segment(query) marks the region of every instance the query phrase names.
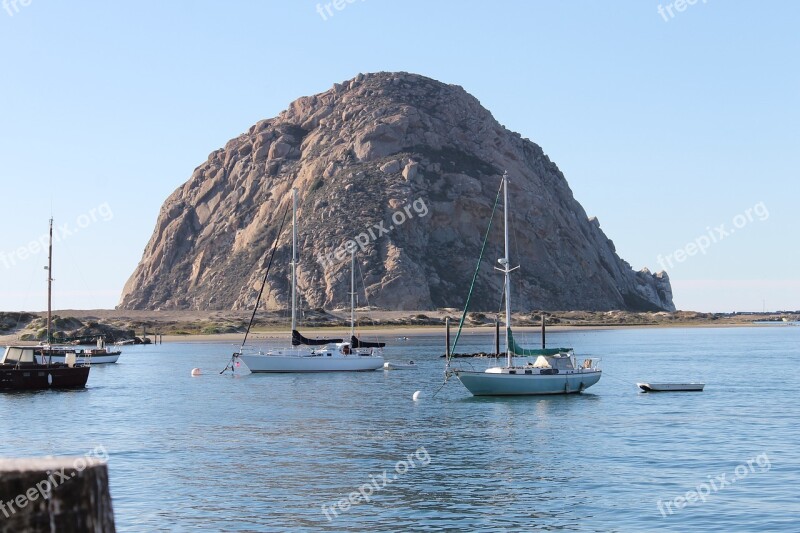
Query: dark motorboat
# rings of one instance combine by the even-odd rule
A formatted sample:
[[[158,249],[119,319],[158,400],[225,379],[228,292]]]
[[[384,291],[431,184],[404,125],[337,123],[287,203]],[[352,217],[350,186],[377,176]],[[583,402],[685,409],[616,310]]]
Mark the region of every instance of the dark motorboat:
[[[0,360],[0,390],[30,390],[53,389],[77,389],[85,387],[89,376],[90,366],[73,363],[74,356],[68,359],[66,363],[51,363],[45,358],[41,361],[37,361],[33,346],[9,346]]]
[[[0,390],[80,389],[86,386],[90,369],[90,365],[78,363],[76,352],[64,353],[62,362],[53,362],[53,351],[43,353],[43,346],[7,346],[0,363]],[[53,221],[51,217],[50,221],[48,263],[45,268],[47,272],[48,299],[47,306],[47,346],[49,347],[52,337],[52,259]]]

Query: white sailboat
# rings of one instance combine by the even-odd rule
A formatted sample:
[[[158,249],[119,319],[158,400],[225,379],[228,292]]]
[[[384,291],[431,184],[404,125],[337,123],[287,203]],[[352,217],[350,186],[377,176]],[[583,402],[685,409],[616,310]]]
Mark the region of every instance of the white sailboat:
[[[297,332],[296,313],[297,256],[296,251],[297,232],[296,228],[297,190],[292,188],[292,231],[291,292],[291,348],[272,350],[265,353],[243,353],[244,344],[238,353],[234,354],[234,359],[239,358],[252,373],[292,373],[358,371],[373,371],[383,367],[384,359],[372,349],[368,350],[357,349],[352,342],[355,336],[351,334],[351,342],[345,342],[341,339],[309,339]]]
[[[504,172],[503,179],[504,207],[504,257],[498,260],[502,268],[496,268],[505,274],[505,303],[506,365],[488,368],[484,372],[456,369],[451,371],[474,396],[500,396],[561,394],[578,393],[599,382],[602,372],[591,359],[586,359],[581,366],[577,365],[574,352],[571,348],[563,348],[535,350],[522,348],[514,340],[511,327],[510,273],[518,267],[511,268],[509,257],[508,210],[508,175]],[[514,364],[514,356],[536,357],[535,361],[519,366]]]

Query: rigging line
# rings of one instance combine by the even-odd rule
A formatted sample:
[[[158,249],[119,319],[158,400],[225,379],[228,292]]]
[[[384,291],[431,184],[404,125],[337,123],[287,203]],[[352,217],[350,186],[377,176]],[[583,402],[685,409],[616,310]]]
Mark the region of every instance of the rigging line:
[[[360,261],[356,261],[356,263],[364,292],[365,301],[367,309],[367,317],[373,325],[375,321],[372,319],[371,308],[369,301],[366,285],[364,281],[364,276]],[[358,318],[356,318],[356,335],[358,338]],[[377,335],[368,338],[378,339]],[[352,291],[356,292],[356,287],[353,287]],[[358,292],[355,297],[358,298]]]
[[[510,210],[510,216],[511,220],[510,227],[510,232],[512,243],[512,247],[514,251],[514,257],[521,257],[520,250],[519,241],[517,237],[517,233],[515,229],[518,226],[515,222],[515,210]],[[519,339],[523,346],[528,345],[530,341],[528,333],[523,330],[519,332]],[[520,263],[520,275],[523,272],[521,268],[522,263]],[[516,333],[514,338],[517,338]],[[512,314],[513,316],[513,309]]]
[[[515,220],[515,210],[510,210],[511,223],[510,224],[511,228],[510,231],[512,240],[512,244],[515,256],[516,257],[521,257],[519,250],[519,246],[515,228],[517,227]]]
[[[519,250],[519,246],[518,242],[516,229],[517,225],[515,221],[515,210],[509,210],[511,219],[510,226],[510,232],[512,244],[513,253],[514,253],[513,257],[521,257]],[[519,263],[517,268],[521,268],[519,274],[522,274],[521,263]],[[515,287],[519,288],[522,284],[519,284]],[[513,308],[511,313],[513,316]]]
[[[614,375],[608,374],[606,370],[602,369],[602,375],[617,381],[625,384],[628,385],[632,384],[638,388],[637,383],[638,382],[629,381],[625,379],[617,377]]]
[[[242,343],[238,352],[234,352],[225,368],[219,373],[222,374],[229,368],[235,372],[234,360],[237,356],[242,354],[254,320],[266,283],[267,279],[284,225],[289,208],[289,204],[284,212],[280,227],[276,235],[269,261],[255,305]]]
[[[359,308],[359,298],[358,285],[355,281],[355,274],[353,274],[354,282],[351,290],[354,302],[354,308],[352,311],[354,320],[353,327],[353,335],[357,337],[359,336],[359,314],[354,310]],[[364,288],[365,301],[367,306],[367,313],[369,319],[370,317],[369,309],[370,310],[366,287],[363,280],[363,274],[360,262],[354,259],[354,265],[357,266],[362,285]]]
[[[455,349],[461,333],[475,284],[491,229],[493,220],[503,187],[502,181],[498,190],[495,202],[492,211],[486,233],[482,244],[480,253],[470,287],[461,318],[459,322],[459,327],[454,340],[452,348],[450,350],[450,354],[455,353]],[[445,362],[449,365],[451,357]]]
[[[240,353],[241,353],[245,345],[255,318],[256,313],[266,284],[268,275],[272,264],[277,247],[285,222],[290,203],[286,205],[280,227],[276,236],[272,251],[270,257],[264,276],[260,290],[245,334],[244,339],[240,348]]]

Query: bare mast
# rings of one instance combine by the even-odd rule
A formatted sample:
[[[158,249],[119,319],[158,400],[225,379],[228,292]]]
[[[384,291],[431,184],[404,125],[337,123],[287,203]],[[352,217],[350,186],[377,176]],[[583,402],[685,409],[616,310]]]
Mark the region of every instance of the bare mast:
[[[505,280],[505,296],[506,332],[507,364],[508,368],[512,366],[512,348],[510,344],[511,314],[510,291],[510,273],[511,271],[509,259],[509,245],[508,222],[508,175],[505,171],[503,176],[504,196],[504,256],[503,261]]]
[[[46,268],[47,272],[47,341],[48,346],[51,342],[52,334],[52,280],[53,282],[52,273],[52,252],[53,230],[53,220],[51,216],[49,223],[49,237],[48,260],[48,264]]]
[[[296,329],[296,269],[297,265],[296,248],[297,233],[296,226],[297,188],[292,188],[292,256],[291,267],[292,274],[291,307],[291,327],[293,333]]]
[[[355,248],[351,252],[351,289],[350,293],[351,297],[351,315],[350,319],[351,323],[350,332],[351,340],[354,335],[355,313],[355,278],[354,274],[355,266]]]

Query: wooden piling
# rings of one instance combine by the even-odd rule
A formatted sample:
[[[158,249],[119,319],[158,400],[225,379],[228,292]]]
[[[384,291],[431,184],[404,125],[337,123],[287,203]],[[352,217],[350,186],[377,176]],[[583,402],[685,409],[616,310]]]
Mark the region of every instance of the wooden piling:
[[[446,348],[445,353],[447,359],[448,357],[449,360],[450,354],[450,321],[449,317],[445,317],[446,333]]]
[[[500,323],[498,319],[496,319],[495,324],[495,356],[499,358],[500,356]]]
[[[544,350],[546,347],[546,336],[545,325],[546,321],[544,312],[541,315],[541,337],[542,349]]]
[[[24,459],[0,459],[0,533],[15,533],[49,531],[110,533],[115,531],[114,519],[106,463],[100,459],[87,457],[48,457]]]

